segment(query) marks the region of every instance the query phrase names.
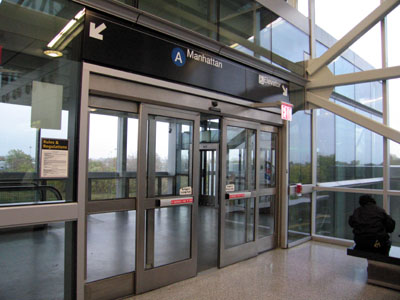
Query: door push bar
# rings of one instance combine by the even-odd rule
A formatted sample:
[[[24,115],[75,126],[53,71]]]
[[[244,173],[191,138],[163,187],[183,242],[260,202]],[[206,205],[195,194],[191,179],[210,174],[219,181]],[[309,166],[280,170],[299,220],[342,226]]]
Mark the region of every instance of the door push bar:
[[[184,205],[192,205],[193,203],[193,197],[172,197],[174,198],[169,198],[157,199],[156,202],[156,206],[159,207],[177,206]]]
[[[247,198],[251,197],[251,192],[235,192],[231,193],[226,193],[226,199],[234,199],[243,198]]]

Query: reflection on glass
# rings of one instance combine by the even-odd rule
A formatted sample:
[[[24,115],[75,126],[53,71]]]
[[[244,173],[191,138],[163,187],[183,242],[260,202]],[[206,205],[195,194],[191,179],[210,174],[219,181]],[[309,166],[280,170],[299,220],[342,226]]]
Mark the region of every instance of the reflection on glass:
[[[391,235],[392,245],[395,246],[400,246],[400,237],[398,233],[399,232],[400,216],[400,197],[398,196],[391,196],[389,197],[390,205],[390,216],[395,220],[396,224],[395,232]]]
[[[219,141],[220,130],[219,129],[219,119],[213,119],[215,118],[210,119],[200,120],[200,142],[203,143],[218,143]]]
[[[267,188],[276,186],[276,137],[277,137],[275,133],[261,131],[260,136],[260,173],[259,180],[260,188]]]
[[[272,61],[277,65],[301,75],[304,73],[304,68],[301,63],[306,59],[306,55],[310,53],[309,46],[309,36],[282,18],[279,18],[272,23],[272,50],[273,54]]]
[[[336,180],[350,180],[355,178],[355,124],[339,116],[335,116],[336,128],[335,136],[336,138]],[[349,109],[353,110],[353,108],[346,105],[345,107]]]
[[[311,183],[311,115],[305,111],[297,111],[293,116],[291,123],[290,121],[289,162],[289,179],[291,184],[302,183]]]
[[[316,233],[321,235],[353,240],[352,228],[348,224],[348,218],[359,205],[359,198],[360,194],[337,192],[317,192],[316,215]],[[382,207],[383,200],[381,195],[374,195],[373,197],[376,201],[378,206]],[[361,188],[369,188],[368,186]]]
[[[124,198],[136,196],[137,147],[138,131],[138,121],[136,115],[122,112],[103,110],[93,110],[90,114],[89,149],[88,172],[89,200],[98,200]]]
[[[226,184],[234,184],[234,191],[255,189],[255,143],[256,131],[254,130],[243,128],[228,126],[227,129],[227,161]]]
[[[158,16],[169,21],[209,37],[216,39],[217,35],[217,13],[215,9],[216,4],[200,1],[179,1],[161,0],[157,1],[149,0],[140,0],[138,3],[138,8]],[[132,0],[118,0],[128,4],[132,4]]]
[[[258,211],[259,215],[258,234],[258,238],[262,238],[274,234],[275,226],[274,227],[275,220],[274,218],[275,196],[271,195],[273,196],[263,196],[259,198],[259,209]]]
[[[148,269],[158,267],[186,259],[190,258],[191,252],[191,234],[192,212],[192,205],[182,205],[184,206],[168,207],[146,210],[146,231],[145,239],[146,243],[145,248],[145,267]]]
[[[289,210],[288,215],[289,219],[288,226],[288,242],[290,243],[308,236],[310,236],[311,232],[311,195],[306,195],[298,196],[292,195],[294,196],[290,196],[289,203]]]
[[[148,151],[148,197],[152,197],[160,195],[179,195],[180,189],[192,185],[191,179],[192,161],[193,127],[193,122],[191,121],[158,116],[149,116]]]
[[[217,165],[217,151],[213,150],[206,151],[201,151],[200,156],[200,162],[201,166],[200,167],[201,171],[200,182],[200,194],[199,205],[214,205],[217,187],[217,177],[218,175],[216,171]]]
[[[34,1],[3,1],[0,10],[1,53],[0,84],[0,205],[27,204],[38,204],[51,201],[73,201],[74,163],[73,150],[69,154],[69,178],[56,180],[39,179],[40,154],[40,142],[42,137],[62,139],[68,139],[70,148],[74,150],[75,138],[75,129],[79,92],[78,84],[80,75],[80,69],[76,59],[80,54],[80,29],[70,29],[73,31],[63,43],[63,58],[56,59],[45,56],[43,52],[47,44],[82,8],[77,4],[64,0],[40,2]],[[56,100],[53,96],[51,103],[56,105],[51,109],[44,103],[46,97],[42,97],[50,90],[54,91],[55,86],[58,91],[62,90]],[[45,36],[40,36],[32,33],[32,27],[38,32],[46,32]],[[9,24],[19,24],[17,29]],[[40,85],[40,92],[35,88]],[[53,180],[50,187],[49,180]]]
[[[93,281],[125,273],[132,272],[135,270],[135,259],[136,211],[124,211],[122,212],[117,212],[89,215],[87,218],[87,281]]]
[[[39,183],[36,173],[38,169],[39,159],[37,145],[41,138],[67,139],[68,123],[68,111],[62,111],[61,130],[41,129],[31,128],[31,107],[28,106],[0,103],[0,139],[3,143],[0,143],[0,185],[2,188],[0,191],[0,204],[5,204],[24,203],[28,204],[41,203],[51,201],[64,201],[67,197],[66,180],[41,180]],[[9,126],[12,118],[17,126]]]
[[[73,278],[75,261],[69,250],[72,246],[73,242],[71,238],[74,224],[71,221],[66,223],[53,223],[22,227],[4,229],[0,229],[0,299],[13,299],[36,300],[59,299],[71,299],[66,296],[73,293],[73,289],[75,278]]]
[[[335,131],[334,114],[326,110],[322,109],[317,109],[319,110],[315,110],[316,114],[316,120],[317,124],[316,129],[317,157],[317,182],[330,182],[335,181]]]
[[[254,198],[245,199],[225,200],[225,216],[224,223],[225,221],[224,239],[225,249],[240,245],[254,240]]]

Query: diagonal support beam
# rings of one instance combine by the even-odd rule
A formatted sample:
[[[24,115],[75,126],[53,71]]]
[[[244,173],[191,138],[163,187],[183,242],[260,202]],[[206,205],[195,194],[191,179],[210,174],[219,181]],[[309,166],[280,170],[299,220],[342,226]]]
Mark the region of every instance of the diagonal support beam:
[[[327,110],[346,119],[370,130],[391,140],[395,142],[400,143],[400,132],[381,123],[375,121],[369,118],[348,109],[332,102],[327,98],[322,97],[310,92],[306,92],[306,101],[316,106]]]
[[[327,73],[324,73],[324,76],[319,76],[321,72],[318,72],[306,86],[306,90],[317,89],[346,85],[368,82],[376,81],[385,80],[396,78],[400,78],[400,66],[391,67],[371,70],[353,73],[334,76],[331,72]]]
[[[341,39],[338,41],[320,57],[316,59],[310,60],[307,70],[308,75],[311,76],[314,74],[324,66],[326,66],[347,49],[358,39],[382,19],[395,8],[400,4],[400,0],[385,0],[382,4],[363,20],[350,31]]]

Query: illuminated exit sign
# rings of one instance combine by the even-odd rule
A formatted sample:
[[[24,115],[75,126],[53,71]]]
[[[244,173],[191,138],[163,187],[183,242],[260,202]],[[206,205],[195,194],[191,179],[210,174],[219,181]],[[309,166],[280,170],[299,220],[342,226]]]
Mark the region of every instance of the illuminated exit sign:
[[[292,119],[292,109],[293,105],[292,104],[284,103],[282,101],[281,106],[281,119],[289,121],[293,120]]]

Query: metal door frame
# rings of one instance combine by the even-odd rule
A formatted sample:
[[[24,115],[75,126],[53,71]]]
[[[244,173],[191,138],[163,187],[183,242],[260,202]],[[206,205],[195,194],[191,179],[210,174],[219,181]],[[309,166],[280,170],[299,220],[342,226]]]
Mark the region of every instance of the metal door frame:
[[[278,193],[279,179],[278,172],[276,172],[276,187],[266,190],[260,191],[259,184],[260,144],[260,131],[272,132],[278,134],[278,129],[276,127],[250,122],[227,118],[222,118],[221,135],[220,164],[220,203],[219,226],[219,259],[218,266],[223,267],[252,257],[257,256],[259,252],[265,251],[271,249],[277,245],[277,240],[278,232],[277,228],[278,212],[276,208],[274,212],[274,221],[275,223],[273,235],[258,239],[258,221],[259,200],[260,196],[276,194],[275,201],[278,202]],[[254,198],[254,240],[231,248],[225,249],[225,213],[226,189],[226,182],[227,130],[227,126],[239,127],[243,128],[256,130],[256,134],[255,175],[255,189],[250,191],[251,195],[245,198],[236,198],[243,199]],[[276,154],[277,170],[279,170],[279,165],[278,148]]]
[[[219,219],[221,203],[219,191],[220,191],[220,182],[221,184],[220,177],[220,142],[218,143],[200,143],[199,146],[199,152],[205,151],[216,151],[216,168],[215,172],[216,180],[215,193],[216,201],[218,205],[218,211],[217,213],[218,219],[216,223],[218,224],[217,233],[217,263],[216,267],[218,267],[219,263],[219,257],[220,241],[219,234],[220,236],[219,227],[220,229],[219,223]],[[200,197],[200,183],[199,186],[199,194],[198,194]],[[200,165],[201,163],[199,160],[199,168],[200,170]],[[200,180],[201,175],[198,179]],[[200,157],[201,159],[201,154]]]
[[[283,122],[278,114],[268,111],[256,110],[251,107],[253,102],[193,87],[126,72],[84,62],[82,68],[81,109],[79,125],[79,154],[77,176],[77,203],[63,204],[62,207],[71,207],[69,216],[62,219],[73,219],[77,221],[77,299],[83,300],[85,296],[86,243],[86,217],[87,209],[86,205],[87,193],[85,180],[87,169],[88,130],[89,92],[93,95],[123,100],[128,105],[139,102],[153,104],[171,108],[173,107],[189,111],[196,111],[203,112],[208,111],[212,101],[217,100],[224,116],[250,120],[271,124],[275,126],[286,128],[287,124]],[[281,134],[286,132],[279,129],[279,140],[280,150],[284,150],[286,138]],[[280,232],[285,233],[284,223],[279,232],[282,239],[286,236]],[[279,208],[282,212],[282,216],[285,220],[284,208],[279,202]],[[284,198],[285,192],[278,196],[279,201]],[[219,150],[220,168],[221,168],[221,157],[222,149]],[[220,177],[220,195],[222,189],[221,185],[224,178]],[[220,145],[225,138],[221,136]],[[114,284],[108,288],[113,289]],[[200,152],[195,150],[194,154]],[[281,183],[286,181],[282,179]]]
[[[215,173],[216,179],[215,192],[218,204],[220,202],[219,199],[219,173],[220,167],[219,169],[220,159],[219,154],[220,150],[220,146],[219,143],[200,143],[199,146],[199,150],[200,152],[205,151],[216,151],[216,168]],[[199,194],[200,192],[200,186],[199,188]]]
[[[192,112],[145,104],[141,104],[139,116],[139,134],[138,165],[138,196],[136,204],[137,208],[136,245],[136,279],[135,283],[136,287],[135,292],[138,294],[192,277],[196,276],[197,272],[197,217],[199,182],[199,143],[200,121],[200,113],[196,113]],[[162,197],[148,198],[146,194],[147,162],[147,152],[148,118],[151,113],[151,115],[164,116],[193,121],[192,176],[192,196],[193,198],[191,223],[191,243],[190,258],[185,260],[150,269],[145,270],[145,217],[146,209],[156,208],[156,201]]]
[[[83,221],[80,222],[80,227],[83,232],[79,234],[80,239],[83,233],[84,243],[78,248],[78,252],[83,251],[81,258],[81,267],[78,260],[79,275],[83,274],[84,292],[84,299],[97,299],[103,297],[118,297],[134,293],[135,270],[132,272],[120,274],[110,277],[86,283],[87,273],[87,217],[92,214],[122,211],[129,211],[136,210],[136,197],[111,200],[103,200],[89,201],[88,170],[89,138],[90,114],[91,109],[101,109],[138,114],[138,104],[108,97],[98,97],[87,91],[87,101],[82,101],[81,108],[80,138],[81,138],[79,157],[79,163],[80,167],[79,171],[78,190],[83,198],[84,206],[83,212],[84,216]],[[136,258],[132,256],[132,261]],[[78,292],[80,287],[78,286]]]

